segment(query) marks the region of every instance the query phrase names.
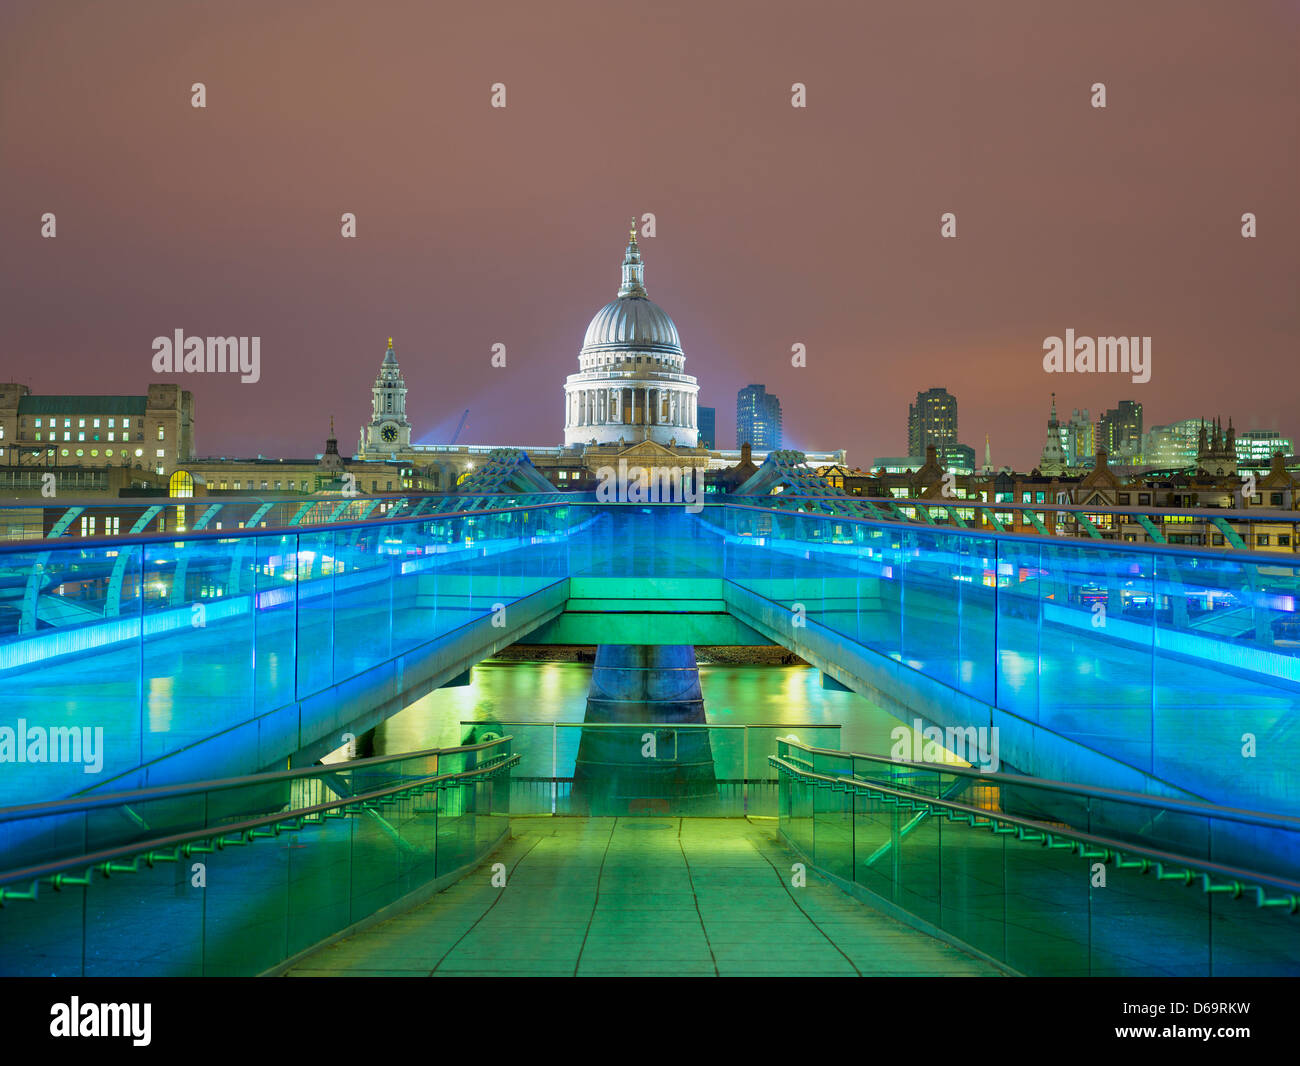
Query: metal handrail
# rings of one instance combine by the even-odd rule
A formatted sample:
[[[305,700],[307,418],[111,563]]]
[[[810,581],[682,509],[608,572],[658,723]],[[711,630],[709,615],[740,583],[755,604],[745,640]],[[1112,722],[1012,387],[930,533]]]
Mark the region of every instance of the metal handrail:
[[[1292,914],[1300,913],[1300,883],[1257,872],[1099,836],[1072,829],[933,797],[925,797],[855,777],[832,776],[800,768],[773,754],[768,762],[788,776],[838,791],[879,794],[913,810],[922,808],[942,813],[951,821],[961,821],[973,828],[985,828],[997,832],[1014,832],[1021,841],[1039,843],[1048,848],[1070,847],[1084,857],[1115,863],[1118,868],[1139,868],[1142,874],[1154,869],[1158,880],[1179,880],[1189,885],[1195,877],[1190,871],[1199,871],[1205,892],[1230,892],[1239,897],[1246,886],[1240,882],[1251,882],[1257,891],[1257,906],[1283,906]],[[1285,899],[1269,899],[1264,896],[1265,886],[1288,893]],[[1182,873],[1166,872],[1166,866],[1187,867]],[[1125,856],[1138,857],[1138,862],[1125,862]],[[1214,883],[1210,877],[1223,879],[1226,883]]]
[[[820,495],[783,492],[777,498],[843,503],[864,502],[878,505],[889,504],[900,506],[949,508],[956,507],[997,510],[1038,510],[1074,513],[1124,515],[1128,514],[1244,518],[1259,516],[1258,520],[1291,522],[1300,521],[1300,510],[1281,510],[1262,508],[1207,508],[1157,507],[1153,505],[1095,505],[1076,503],[1033,503],[1001,501],[995,502],[974,498],[902,498],[847,495]]]
[[[538,494],[542,499],[537,502],[504,507],[442,512],[428,512],[414,517],[401,516],[324,523],[319,525],[193,530],[182,532],[158,532],[82,538],[48,537],[8,541],[0,541],[0,553],[7,554],[62,551],[141,544],[169,544],[179,541],[219,541],[259,537],[313,535],[325,532],[421,524],[435,521],[477,517],[567,506],[575,502],[570,494]],[[502,495],[514,500],[529,493],[511,493]],[[438,499],[473,498],[449,496]],[[165,506],[181,506],[169,503]],[[106,501],[103,506],[112,506]]]
[[[380,764],[388,764],[433,756],[444,756],[494,747],[512,741],[511,734],[492,740],[449,748],[437,748],[386,756],[382,755],[330,764],[316,764],[296,769],[185,783],[121,792],[72,797],[49,802],[0,808],[0,823],[20,820],[144,802],[157,799],[217,791],[240,787],[348,771]]]
[[[945,536],[972,538],[999,543],[1011,543],[1067,549],[1130,554],[1149,553],[1175,557],[1199,556],[1241,564],[1243,560],[1262,565],[1295,566],[1286,555],[1266,550],[1217,548],[1211,546],[1086,539],[1071,536],[1047,537],[1037,534],[999,532],[995,530],[964,528],[955,524],[931,525],[922,522],[892,518],[799,511],[740,502],[736,499],[720,498],[716,502],[718,506],[780,517],[800,517],[824,522],[853,523],[885,529],[910,530]],[[827,497],[826,502],[850,503],[869,498],[845,497]],[[1044,510],[1048,505],[1013,505],[1026,510]],[[937,504],[944,507],[963,506],[960,500]],[[1002,509],[1009,505],[977,504],[983,508]],[[1066,508],[1070,510],[1101,513],[1101,509]],[[739,535],[718,525],[718,531],[731,536]],[[714,502],[705,497],[706,505]],[[1290,521],[1300,521],[1298,515]]]
[[[184,856],[248,844],[266,836],[278,836],[282,830],[297,831],[307,826],[323,824],[332,811],[343,809],[337,817],[358,813],[372,805],[390,803],[403,794],[448,787],[448,783],[461,784],[467,779],[495,775],[517,764],[522,757],[516,753],[502,756],[478,767],[419,779],[375,791],[258,818],[161,837],[11,871],[0,872],[0,884],[29,881],[33,884],[27,893],[0,888],[0,907],[8,900],[36,901],[41,880],[51,881],[57,890],[64,885],[88,887],[95,869],[106,877],[114,873],[138,872],[140,857],[151,867],[158,861],[177,861]],[[62,871],[85,869],[85,878],[60,878]],[[131,866],[123,866],[121,861],[135,857]],[[203,845],[208,841],[216,842],[210,847]],[[271,832],[258,833],[260,828]]]
[[[1191,800],[1174,797],[1165,798],[1148,794],[1006,773],[992,773],[955,765],[896,760],[882,756],[821,748],[779,737],[778,742],[811,753],[849,759],[861,759],[885,765],[969,778],[990,784],[1022,788],[1031,787],[1061,793],[1111,801],[1120,801],[1150,808],[1165,809],[1175,808],[1181,813],[1200,815],[1217,819],[1300,833],[1300,817],[1218,806],[1198,800]]]

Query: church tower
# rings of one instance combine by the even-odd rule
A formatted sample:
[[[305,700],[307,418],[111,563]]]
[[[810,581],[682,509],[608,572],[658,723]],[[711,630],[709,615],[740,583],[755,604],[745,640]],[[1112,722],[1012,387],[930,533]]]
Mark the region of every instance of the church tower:
[[[389,338],[379,373],[372,388],[372,417],[370,423],[362,429],[359,454],[395,453],[409,449],[411,438],[411,427],[406,417],[405,406],[407,390],[394,351],[392,338]]]
[[[1047,439],[1043,449],[1038,468],[1043,475],[1052,476],[1064,474],[1067,466],[1067,459],[1061,441],[1060,425],[1056,411],[1055,394],[1052,392],[1051,410],[1047,430]]]

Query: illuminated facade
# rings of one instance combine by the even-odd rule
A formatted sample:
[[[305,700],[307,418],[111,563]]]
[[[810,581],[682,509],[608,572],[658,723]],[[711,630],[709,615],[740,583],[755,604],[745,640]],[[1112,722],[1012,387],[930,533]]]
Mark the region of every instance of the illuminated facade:
[[[33,395],[26,384],[4,383],[0,385],[0,465],[89,468],[114,466],[165,474],[194,455],[194,395],[174,384],[150,384],[145,395]]]
[[[633,228],[630,234],[622,267],[622,281],[616,299],[605,305],[590,321],[579,356],[579,372],[568,376],[565,386],[565,445],[611,445],[651,441],[662,445],[695,448],[698,438],[697,402],[699,389],[695,378],[684,373],[685,358],[676,326],[666,312],[648,298],[644,285],[644,265]]]

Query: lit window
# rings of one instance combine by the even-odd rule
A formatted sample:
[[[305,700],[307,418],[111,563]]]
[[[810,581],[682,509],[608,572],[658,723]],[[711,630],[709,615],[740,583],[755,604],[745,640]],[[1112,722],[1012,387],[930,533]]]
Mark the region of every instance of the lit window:
[[[63,438],[65,442],[71,440],[71,434],[69,431],[65,431]]]
[[[108,418],[108,426],[111,428],[115,426],[115,418]]]
[[[93,421],[93,428],[100,428],[100,419],[96,418]]]
[[[78,448],[75,453],[78,458],[84,456],[84,450]]]
[[[42,425],[42,420],[38,417],[35,421],[35,427],[40,428]]]
[[[122,429],[130,429],[130,418],[123,418],[122,423]]]
[[[111,442],[115,440],[115,433],[110,431],[108,435],[108,440]]]
[[[98,449],[92,449],[90,453],[92,457],[98,457]]]
[[[71,427],[71,422],[70,418],[64,418],[64,428],[66,429]]]
[[[138,460],[144,453],[144,448],[137,448],[135,451],[135,456]]]
[[[158,427],[158,440],[164,440],[164,427],[160,424]]]
[[[83,418],[78,420],[78,424],[79,428],[84,428],[86,424],[86,420]]]
[[[35,435],[35,440],[37,441],[41,441],[42,437],[40,432],[36,432]]]
[[[188,472],[183,470],[177,470],[171,476],[169,484],[169,495],[175,498],[193,498],[194,483],[192,475]],[[180,521],[178,508],[178,525]]]

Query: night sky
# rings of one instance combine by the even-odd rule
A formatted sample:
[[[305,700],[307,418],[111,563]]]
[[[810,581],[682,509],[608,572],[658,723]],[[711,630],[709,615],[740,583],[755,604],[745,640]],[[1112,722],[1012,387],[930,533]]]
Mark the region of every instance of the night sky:
[[[702,405],[717,407],[720,445],[733,446],[736,389],[760,381],[783,400],[787,446],[847,450],[852,464],[906,452],[906,409],[918,390],[944,385],[959,397],[960,437],[981,455],[988,432],[995,464],[1034,465],[1042,445],[1050,393],[1095,417],[1124,397],[1143,401],[1148,425],[1211,414],[1300,436],[1300,179],[1300,4],[1295,2],[943,3],[383,3],[4,2],[0,9],[0,376],[47,393],[141,393],[151,379],[152,338],[173,333],[261,336],[261,382],[177,375],[195,394],[200,455],[316,455],[334,414],[343,451],[354,449],[387,336],[395,337],[416,442],[444,443],[468,406],[466,443],[552,445],[562,441],[563,389],[591,315],[615,295],[629,215],[654,212],[658,235],[642,240],[648,293],[676,320]],[[1043,339],[1066,332],[1152,336],[1152,380],[1043,373]],[[958,239],[940,239],[940,214],[956,212]],[[808,108],[791,108],[791,83],[806,83]],[[358,238],[340,237],[342,213],[356,213]],[[1106,83],[1107,108],[1090,107],[1092,83]],[[1242,239],[1241,215],[1257,214],[1258,237]],[[207,108],[190,107],[193,82],[206,83]],[[57,238],[41,238],[43,213],[57,214]],[[507,85],[507,108],[489,106],[495,82]],[[507,368],[489,365],[495,342],[507,345]],[[793,343],[807,345],[807,367],[790,366]]]

